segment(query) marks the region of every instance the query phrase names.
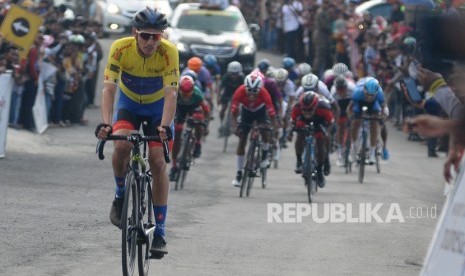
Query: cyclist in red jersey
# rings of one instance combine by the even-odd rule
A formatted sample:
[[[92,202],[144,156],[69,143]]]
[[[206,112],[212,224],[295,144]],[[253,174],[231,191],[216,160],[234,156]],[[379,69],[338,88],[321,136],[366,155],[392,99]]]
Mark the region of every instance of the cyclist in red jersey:
[[[235,92],[233,96],[231,108],[232,120],[232,126],[236,134],[239,138],[239,141],[236,152],[237,158],[237,173],[232,185],[239,187],[242,179],[242,171],[244,163],[246,143],[248,134],[254,123],[255,122],[263,126],[269,125],[271,120],[272,125],[276,127],[276,113],[269,94],[267,90],[263,86],[263,79],[257,74],[250,73],[244,80],[244,84],[239,87]],[[267,167],[269,162],[267,156],[270,145],[271,137],[270,132],[262,130],[261,134],[263,142],[262,151],[262,158],[261,167]],[[240,122],[237,121],[240,112]]]
[[[297,161],[295,172],[298,173],[302,173],[302,156],[305,146],[305,132],[298,130],[303,130],[309,123],[313,122],[314,126],[317,131],[314,136],[316,143],[317,178],[317,183],[320,188],[325,187],[325,180],[323,171],[326,155],[325,137],[327,134],[323,130],[328,128],[333,123],[334,119],[333,114],[329,105],[326,101],[320,100],[317,94],[312,91],[303,93],[292,109],[291,117],[293,128],[298,131],[298,132],[295,144],[295,150]],[[288,137],[289,141],[292,141],[293,136],[292,131]]]

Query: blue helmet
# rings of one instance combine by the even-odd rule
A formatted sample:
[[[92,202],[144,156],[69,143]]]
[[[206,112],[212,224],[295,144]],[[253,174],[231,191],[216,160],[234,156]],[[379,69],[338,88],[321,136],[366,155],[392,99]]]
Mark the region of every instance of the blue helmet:
[[[140,10],[134,14],[132,22],[133,27],[138,29],[145,28],[151,28],[156,29],[160,31],[164,31],[168,26],[168,22],[166,16],[157,9],[153,9],[149,7],[147,7],[141,10]]]
[[[262,59],[257,65],[258,69],[262,72],[266,72],[270,66],[271,65],[269,60],[267,59]]]
[[[371,77],[365,82],[364,86],[364,90],[365,90],[367,94],[371,95],[375,95],[379,92],[380,88],[379,83],[377,80],[377,79]]]
[[[290,57],[284,57],[282,60],[282,64],[285,69],[291,68],[295,66],[296,63],[294,59]]]
[[[203,60],[204,64],[208,67],[212,67],[216,65],[217,63],[217,59],[214,55],[210,54],[208,54],[204,56]]]

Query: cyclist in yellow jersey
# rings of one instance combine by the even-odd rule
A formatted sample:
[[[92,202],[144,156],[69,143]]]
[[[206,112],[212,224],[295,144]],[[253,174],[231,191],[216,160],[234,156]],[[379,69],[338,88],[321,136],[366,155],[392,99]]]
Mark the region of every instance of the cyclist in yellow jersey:
[[[112,133],[116,135],[128,135],[142,125],[145,135],[155,135],[158,131],[163,140],[171,139],[173,130],[173,123],[176,107],[176,98],[179,76],[179,58],[176,46],[161,37],[168,24],[165,15],[158,10],[147,7],[134,15],[133,22],[132,36],[116,40],[112,45],[109,54],[108,61],[104,74],[104,84],[101,109],[103,122],[96,128],[96,136],[102,140]],[[156,225],[151,251],[153,257],[160,258],[167,253],[164,231],[169,187],[168,177],[161,143],[149,142],[149,162],[153,177],[153,203]],[[125,188],[125,173],[128,165],[131,148],[131,143],[124,141],[115,141],[112,161],[116,184],[116,191],[110,214],[110,219],[113,224],[120,227]],[[112,111],[117,90],[119,96],[115,112]]]

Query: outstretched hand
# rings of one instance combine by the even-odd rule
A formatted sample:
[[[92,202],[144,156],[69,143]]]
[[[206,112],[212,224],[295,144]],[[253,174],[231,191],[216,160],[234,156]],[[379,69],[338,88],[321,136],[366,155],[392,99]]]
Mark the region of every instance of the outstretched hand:
[[[407,123],[408,129],[419,133],[421,135],[429,137],[439,137],[446,134],[453,129],[451,129],[451,125],[452,127],[450,120],[443,119],[436,116],[428,115],[420,115],[410,119]]]

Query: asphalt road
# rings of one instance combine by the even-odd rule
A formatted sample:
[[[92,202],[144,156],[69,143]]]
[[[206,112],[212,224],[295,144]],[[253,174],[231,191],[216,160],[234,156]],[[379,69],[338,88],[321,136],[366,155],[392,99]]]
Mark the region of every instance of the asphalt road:
[[[319,223],[310,216],[303,217],[301,222],[289,223],[268,223],[268,204],[307,203],[306,192],[301,177],[293,173],[295,161],[292,146],[282,153],[279,169],[270,169],[268,187],[264,190],[256,184],[250,198],[238,198],[239,190],[231,185],[235,172],[234,137],[226,154],[221,153],[222,140],[216,139],[217,119],[212,122],[211,133],[203,147],[203,154],[190,171],[184,191],[170,191],[167,225],[167,238],[169,253],[164,259],[151,261],[150,275],[418,275],[436,224],[442,207],[444,183],[441,176],[443,157],[435,159],[426,158],[426,146],[407,140],[404,134],[390,128],[389,145],[392,159],[382,164],[382,173],[378,175],[373,167],[368,167],[364,184],[358,184],[356,171],[347,176],[342,169],[333,165],[332,173],[327,179],[327,186],[316,194],[318,214],[323,216],[325,203],[331,203],[335,206],[352,207],[356,218],[360,209],[383,204],[377,213],[384,222],[389,211],[398,216],[389,223],[361,222]],[[6,157],[0,160],[0,222],[0,275],[121,275],[121,232],[110,223],[108,216],[114,193],[114,182],[110,163],[111,147],[106,148],[106,159],[100,162],[94,153],[96,141],[93,134],[95,127],[100,121],[99,109],[89,109],[84,116],[90,120],[90,125],[47,130],[43,135],[8,129]],[[266,57],[279,67],[280,57],[260,52],[257,58]],[[111,40],[103,40],[103,44],[107,50]]]

